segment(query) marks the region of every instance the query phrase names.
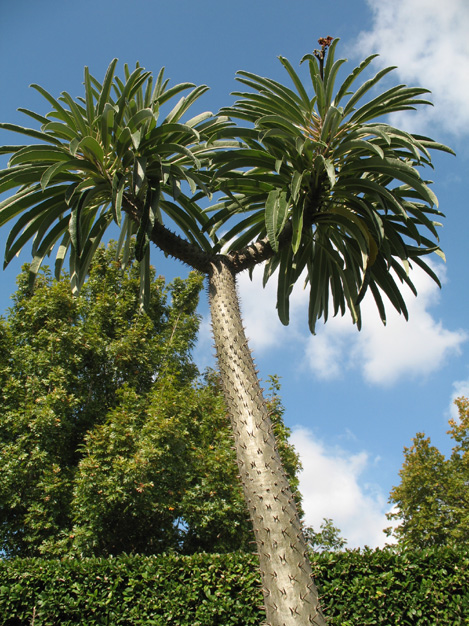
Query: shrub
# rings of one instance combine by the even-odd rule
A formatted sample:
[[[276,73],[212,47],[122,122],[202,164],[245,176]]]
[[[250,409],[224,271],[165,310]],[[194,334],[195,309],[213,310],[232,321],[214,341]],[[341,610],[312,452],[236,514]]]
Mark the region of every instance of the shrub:
[[[32,624],[36,626],[138,626],[259,626],[264,618],[256,555],[242,553],[222,554],[198,554],[190,556],[168,555],[155,557],[123,556],[114,559],[13,559],[0,562],[0,613],[3,617],[3,626],[20,626]],[[469,594],[466,587],[469,574],[469,549],[438,548],[417,552],[398,553],[391,550],[353,550],[317,554],[313,559],[313,566],[328,623],[332,626],[409,625],[415,626],[469,624]]]

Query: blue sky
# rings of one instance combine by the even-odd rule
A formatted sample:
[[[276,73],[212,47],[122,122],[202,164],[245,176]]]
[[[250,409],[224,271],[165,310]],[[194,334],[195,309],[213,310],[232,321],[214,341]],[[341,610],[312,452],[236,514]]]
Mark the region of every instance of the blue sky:
[[[312,337],[308,334],[305,295],[300,288],[294,293],[292,323],[285,329],[276,318],[273,284],[261,293],[258,277],[240,276],[239,289],[248,333],[262,378],[275,373],[281,377],[286,422],[293,430],[293,440],[303,459],[302,487],[307,524],[319,525],[323,517],[332,517],[352,546],[384,544],[388,492],[397,482],[405,447],[416,433],[424,431],[445,454],[451,447],[446,432],[453,397],[469,393],[468,244],[469,223],[466,188],[469,162],[469,43],[469,6],[465,0],[433,0],[394,0],[392,4],[370,0],[289,0],[239,0],[234,4],[211,0],[159,2],[155,0],[83,0],[79,3],[55,1],[3,0],[0,27],[0,120],[29,125],[28,119],[16,111],[19,106],[46,113],[46,103],[28,84],[38,83],[57,97],[62,90],[81,96],[84,65],[100,80],[113,57],[132,66],[136,61],[156,73],[163,65],[172,84],[187,81],[212,87],[202,100],[199,109],[215,111],[232,100],[229,93],[236,88],[234,73],[240,69],[287,81],[277,56],[284,55],[296,66],[303,55],[317,46],[318,37],[330,35],[341,39],[337,53],[349,59],[349,71],[369,53],[380,53],[372,68],[397,65],[389,81],[431,88],[434,107],[390,120],[396,125],[428,135],[453,147],[458,156],[434,155],[435,170],[428,173],[446,218],[441,233],[441,244],[447,256],[446,266],[434,259],[444,284],[441,291],[422,276],[415,276],[419,297],[407,294],[410,322],[394,317],[389,307],[389,324],[383,328],[370,302],[364,301],[364,328],[359,334],[348,318],[332,319]],[[30,259],[27,248],[0,276],[0,313],[6,311],[20,265]],[[201,366],[213,364],[206,300],[199,305],[203,320],[196,357]],[[186,274],[186,269],[155,254],[153,260],[158,272],[169,278]],[[2,130],[0,143],[21,142]],[[8,226],[0,232],[0,248],[4,247]]]

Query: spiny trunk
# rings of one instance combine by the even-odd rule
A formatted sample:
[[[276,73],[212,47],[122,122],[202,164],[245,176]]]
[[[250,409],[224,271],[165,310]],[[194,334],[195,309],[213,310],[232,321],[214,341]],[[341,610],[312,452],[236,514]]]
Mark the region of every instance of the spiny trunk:
[[[253,525],[258,550],[267,618],[269,626],[306,626],[310,624],[321,626],[326,624],[319,608],[318,594],[312,578],[312,571],[295,503],[277,450],[272,427],[243,328],[237,295],[234,274],[227,261],[220,257],[212,262],[209,274],[209,290],[213,331],[224,392],[232,423],[239,470],[246,500]]]

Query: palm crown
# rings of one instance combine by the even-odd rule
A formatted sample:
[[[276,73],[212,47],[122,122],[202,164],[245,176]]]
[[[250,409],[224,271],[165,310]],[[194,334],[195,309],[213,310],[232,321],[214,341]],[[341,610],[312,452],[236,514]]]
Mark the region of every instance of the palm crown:
[[[148,243],[155,221],[162,222],[164,213],[188,239],[203,250],[210,250],[212,244],[203,233],[203,226],[208,219],[184,190],[184,185],[194,193],[197,188],[207,191],[197,172],[202,169],[203,139],[227,122],[207,111],[182,123],[181,119],[208,87],[185,83],[169,88],[162,69],[154,82],[151,73],[138,66],[132,73],[125,65],[125,82],[114,75],[117,59],[110,64],[102,85],[84,68],[85,97],[75,100],[65,91],[57,100],[41,87],[33,85],[52,105],[52,111],[45,116],[19,109],[41,124],[41,131],[10,124],[0,124],[2,128],[27,135],[38,142],[32,145],[1,147],[0,153],[12,153],[8,168],[0,173],[0,193],[19,186],[18,191],[0,204],[0,226],[18,216],[8,238],[5,255],[5,267],[28,241],[32,238],[31,282],[44,259],[56,247],[56,276],[59,277],[65,256],[70,251],[70,265],[73,289],[78,290],[85,279],[92,257],[108,227],[114,222],[121,229],[118,252],[128,259],[132,237],[136,235],[135,254],[142,265],[143,289],[148,276]],[[175,96],[190,89],[188,95],[181,97],[162,121],[158,122],[161,107]]]
[[[355,322],[360,325],[360,302],[368,286],[373,294],[383,322],[386,318],[382,294],[386,294],[396,309],[407,317],[406,305],[395,280],[403,282],[416,292],[409,273],[411,260],[438,281],[437,277],[422,257],[432,252],[442,253],[438,247],[435,216],[440,216],[435,195],[419,174],[418,167],[431,164],[429,149],[450,150],[428,138],[409,134],[374,119],[390,113],[429,103],[419,97],[428,90],[398,85],[359,104],[364,97],[392,68],[384,69],[365,82],[354,93],[350,91],[352,84],[377,55],[370,56],[348,75],[337,90],[335,84],[339,70],[345,61],[333,59],[338,39],[320,39],[323,48],[301,59],[309,65],[311,87],[305,86],[286,58],[279,57],[294,84],[294,91],[275,81],[242,71],[237,78],[252,91],[235,93],[239,98],[233,106],[222,110],[223,114],[250,123],[250,127],[227,130],[243,139],[245,149],[215,155],[214,164],[221,187],[228,194],[212,208],[211,227],[217,232],[235,215],[239,218],[220,242],[231,252],[255,238],[267,240],[274,252],[265,267],[264,283],[278,270],[278,312],[282,323],[289,323],[289,294],[303,271],[310,286],[309,324],[313,332],[318,318],[327,319],[331,294],[334,315],[349,309]],[[331,45],[325,62],[326,50]]]
[[[403,282],[416,292],[409,271],[412,261],[438,280],[423,256],[439,251],[435,217],[440,215],[435,196],[417,169],[431,163],[429,149],[451,150],[427,138],[406,133],[375,119],[393,112],[416,108],[426,90],[399,85],[364,100],[391,68],[384,69],[352,91],[351,86],[376,56],[367,57],[336,89],[336,79],[345,59],[334,60],[338,40],[320,39],[321,49],[302,58],[308,65],[311,85],[305,86],[287,59],[280,57],[295,89],[242,70],[237,79],[252,91],[235,93],[240,98],[216,117],[207,111],[183,123],[181,119],[207,87],[186,83],[169,88],[162,69],[155,80],[138,65],[132,73],[126,65],[124,82],[114,75],[117,60],[112,62],[101,85],[85,68],[85,96],[74,101],[66,91],[56,100],[42,88],[34,85],[53,107],[46,116],[22,110],[41,124],[41,131],[2,123],[2,128],[25,134],[38,142],[32,145],[3,146],[0,152],[12,154],[8,168],[0,172],[0,192],[19,189],[0,204],[0,225],[17,217],[6,244],[5,265],[32,239],[32,282],[43,259],[56,247],[56,276],[69,252],[73,289],[78,290],[85,279],[92,257],[108,227],[115,222],[120,228],[118,252],[128,259],[132,237],[136,236],[136,256],[141,262],[142,294],[148,293],[149,241],[158,226],[169,219],[190,245],[176,254],[182,261],[189,247],[209,257],[222,249],[238,271],[266,259],[264,282],[276,275],[278,282],[277,308],[282,323],[289,321],[289,297],[296,281],[303,273],[310,287],[309,324],[313,333],[317,319],[327,319],[331,302],[334,315],[349,310],[360,327],[360,302],[369,287],[384,322],[386,317],[382,294],[386,295],[398,312],[408,315],[398,283]],[[208,209],[202,210],[197,201],[217,190],[226,195]],[[190,93],[180,99],[161,122],[160,107],[188,88]],[[242,120],[242,126],[231,123],[229,118]],[[258,242],[256,254],[252,254],[252,242]]]

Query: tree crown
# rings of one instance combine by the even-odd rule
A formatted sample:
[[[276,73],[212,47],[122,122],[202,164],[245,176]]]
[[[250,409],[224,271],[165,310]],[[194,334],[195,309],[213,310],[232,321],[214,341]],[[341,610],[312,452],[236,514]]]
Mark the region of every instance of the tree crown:
[[[437,276],[423,257],[433,252],[441,255],[436,231],[441,214],[428,182],[420,176],[420,168],[431,165],[430,150],[451,150],[429,138],[410,134],[377,120],[385,115],[429,103],[422,97],[428,90],[399,85],[377,93],[377,85],[393,68],[384,69],[352,91],[353,84],[367,70],[375,55],[368,57],[336,87],[344,59],[334,59],[338,39],[320,38],[321,48],[301,59],[309,68],[309,81],[303,81],[286,58],[279,57],[294,88],[242,70],[237,78],[249,91],[236,92],[237,102],[216,115],[206,112],[184,119],[205,88],[186,83],[169,88],[162,70],[155,79],[139,65],[132,71],[125,65],[123,81],[115,75],[116,59],[111,63],[102,84],[85,69],[85,96],[75,100],[65,91],[57,100],[36,84],[53,109],[45,116],[21,109],[41,125],[39,130],[1,123],[1,127],[30,137],[35,144],[1,147],[0,153],[12,155],[7,169],[0,172],[0,192],[13,193],[0,203],[0,226],[16,218],[6,244],[5,265],[32,239],[31,282],[45,257],[56,249],[56,276],[68,252],[73,290],[81,289],[95,251],[112,222],[120,228],[118,250],[127,261],[133,237],[141,271],[142,304],[147,304],[149,273],[149,242],[202,272],[208,272],[215,254],[224,254],[235,273],[266,260],[264,282],[275,276],[278,283],[277,309],[282,323],[289,321],[289,295],[301,275],[310,287],[309,325],[313,333],[317,319],[348,311],[360,328],[360,302],[369,288],[384,322],[386,318],[383,293],[397,310],[407,317],[407,309],[399,286],[404,283],[415,293],[410,268],[419,265],[438,283]],[[161,107],[187,90],[162,120]],[[207,209],[200,204],[214,193],[226,194]]]
[[[469,483],[469,399],[462,397],[455,400],[459,415],[458,420],[450,419],[448,433],[454,441],[452,452],[448,458],[432,445],[429,437],[425,437],[424,433],[417,433],[412,446],[404,448],[404,462],[400,473],[401,483],[392,489],[389,501],[395,505],[395,511],[388,515],[389,519],[399,523],[394,529],[390,528],[386,532],[395,536],[401,546],[413,549],[438,545],[453,545],[469,542],[469,500],[466,487]]]

